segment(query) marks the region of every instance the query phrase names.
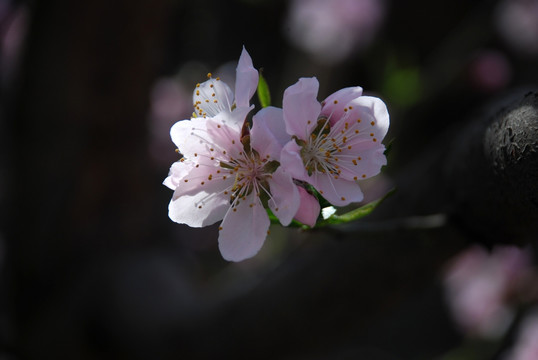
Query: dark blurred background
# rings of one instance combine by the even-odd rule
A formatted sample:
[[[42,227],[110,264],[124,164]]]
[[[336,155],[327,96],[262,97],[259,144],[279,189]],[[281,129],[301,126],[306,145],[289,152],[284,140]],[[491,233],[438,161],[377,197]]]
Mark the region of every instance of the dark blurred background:
[[[319,0],[275,0],[31,1],[0,0],[0,359],[176,359],[180,358],[317,359],[523,359],[519,334],[529,327],[535,347],[538,342],[537,320],[531,317],[537,297],[531,233],[521,242],[507,237],[502,245],[449,221],[438,199],[450,197],[442,183],[436,196],[436,178],[428,154],[451,153],[445,134],[461,135],[481,110],[505,99],[505,94],[533,89],[538,82],[538,0],[461,1]],[[218,252],[216,227],[193,229],[171,222],[166,213],[172,192],[161,184],[178,155],[168,133],[174,122],[191,117],[193,86],[211,72],[232,84],[241,47],[245,46],[270,86],[273,104],[280,107],[283,90],[305,75],[320,79],[319,101],[342,87],[358,85],[387,102],[392,124],[384,144],[393,143],[384,173],[363,185],[368,201],[380,197],[393,187],[415,189],[416,199],[381,204],[378,216],[352,227],[309,232],[275,227],[259,255],[241,263],[227,263]]]

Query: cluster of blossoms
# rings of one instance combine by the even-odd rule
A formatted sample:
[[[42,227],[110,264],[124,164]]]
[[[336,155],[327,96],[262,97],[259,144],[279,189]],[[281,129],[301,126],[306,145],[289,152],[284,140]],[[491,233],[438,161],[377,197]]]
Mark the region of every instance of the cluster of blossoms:
[[[321,210],[318,195],[337,207],[360,201],[364,198],[357,181],[375,176],[386,163],[382,141],[388,129],[389,117],[386,106],[380,99],[362,95],[362,87],[353,87],[339,90],[320,103],[316,99],[319,85],[316,78],[303,78],[285,90],[282,109],[270,106],[264,107],[248,120],[247,116],[254,108],[250,101],[258,86],[259,76],[247,51],[243,49],[237,67],[235,91],[218,78],[211,78],[201,84],[197,84],[193,94],[194,109],[193,118],[176,122],[171,129],[171,137],[182,157],[173,164],[164,184],[175,192],[169,205],[169,216],[173,221],[195,227],[204,227],[222,220],[219,229],[219,247],[223,258],[232,261],[240,261],[253,256],[260,250],[269,231],[270,222],[268,208],[285,227],[295,220],[312,227],[316,224]]]

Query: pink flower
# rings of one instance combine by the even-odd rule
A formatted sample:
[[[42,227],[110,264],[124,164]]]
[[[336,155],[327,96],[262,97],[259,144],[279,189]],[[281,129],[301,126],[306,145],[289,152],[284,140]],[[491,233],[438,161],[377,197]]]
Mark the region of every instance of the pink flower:
[[[320,205],[317,199],[312,195],[307,192],[304,188],[299,186],[298,188],[300,196],[300,205],[298,210],[294,218],[300,222],[309,226],[314,227],[317,221],[320,211]]]
[[[301,78],[298,82],[285,90],[283,101],[283,116],[287,133],[294,138],[284,146],[281,156],[281,164],[294,178],[311,184],[323,197],[335,206],[342,206],[361,201],[363,197],[358,181],[378,174],[382,166],[386,164],[385,147],[381,142],[388,131],[389,117],[386,106],[380,99],[362,95],[362,88],[358,87],[347,88],[337,91],[320,104],[316,99],[319,85],[316,78]]]
[[[224,111],[211,118],[198,118],[178,122],[172,127],[171,135],[174,142],[184,157],[173,165],[169,176],[163,183],[175,191],[169,206],[169,216],[173,221],[195,227],[202,227],[223,220],[219,228],[219,248],[224,258],[233,261],[240,261],[253,256],[260,250],[268,233],[270,221],[264,205],[267,205],[283,225],[288,225],[297,211],[300,202],[299,193],[291,177],[279,166],[278,159],[281,149],[272,132],[268,131],[268,119],[273,120],[269,115],[275,108],[266,108],[254,116],[250,135],[242,136],[242,124],[248,111],[238,108],[232,112]]]
[[[533,360],[538,359],[538,309],[534,308],[529,315],[525,317],[518,332],[518,336],[515,344],[513,348],[502,360]]]
[[[334,1],[318,0],[295,0],[290,2],[289,12],[285,27],[285,33],[293,44],[314,56],[318,61],[329,64],[335,64],[344,60],[356,50],[364,49],[372,42],[383,22],[386,10],[385,1],[379,0],[338,0]]]
[[[456,323],[467,335],[485,338],[496,338],[504,333],[512,321],[514,314],[513,304],[508,301],[512,294],[518,292],[525,274],[530,268],[531,261],[529,253],[516,247],[503,246],[494,248],[491,253],[481,247],[473,246],[461,254],[451,262],[444,280],[446,289],[448,303]]]
[[[195,110],[194,114],[199,117],[212,117],[223,111],[231,112],[235,107],[250,107],[249,102],[257,88],[258,80],[258,72],[253,66],[252,60],[245,48],[243,48],[236,71],[235,97],[230,87],[218,78],[214,79],[208,74],[209,79],[201,84],[197,84],[193,94],[193,103]]]

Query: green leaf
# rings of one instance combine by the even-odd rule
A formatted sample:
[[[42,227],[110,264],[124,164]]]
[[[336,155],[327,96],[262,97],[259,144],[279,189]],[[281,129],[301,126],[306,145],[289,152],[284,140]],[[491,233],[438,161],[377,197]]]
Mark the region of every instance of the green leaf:
[[[260,72],[259,76],[259,80],[257,90],[258,98],[262,108],[264,108],[271,105],[271,98],[269,88],[267,83],[265,79]]]
[[[335,214],[329,217],[328,219],[320,221],[319,220],[315,227],[320,227],[329,225],[333,225],[346,223],[358,220],[368,215],[380,204],[388,197],[394,193],[396,189],[392,189],[386,194],[382,197],[363,206],[340,215]]]

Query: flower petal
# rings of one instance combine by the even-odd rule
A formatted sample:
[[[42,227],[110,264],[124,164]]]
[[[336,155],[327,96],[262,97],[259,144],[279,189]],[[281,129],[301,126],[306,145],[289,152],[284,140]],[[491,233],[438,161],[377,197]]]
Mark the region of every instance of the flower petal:
[[[269,201],[269,206],[274,215],[278,217],[282,225],[288,226],[300,207],[300,199],[299,192],[290,175],[284,172],[283,168],[279,167],[272,175],[272,178],[268,179],[272,200]]]
[[[175,190],[180,183],[183,178],[188,175],[189,171],[196,165],[191,162],[187,160],[179,161],[172,164],[169,172],[169,176],[164,180],[163,184],[172,190]]]
[[[231,185],[224,182],[214,182],[215,186],[211,188],[207,188],[202,191],[198,191],[192,194],[183,194],[181,188],[176,189],[173,197],[169,204],[169,218],[175,222],[185,224],[192,227],[202,227],[210,225],[222,219],[227,211],[230,207],[229,200],[229,196],[223,194],[223,190]]]
[[[348,181],[341,178],[335,179],[331,174],[313,173],[309,182],[314,186],[327,201],[336,206],[344,206],[354,202],[360,202],[363,198],[363,194],[358,184],[354,181]]]
[[[360,152],[354,154],[354,162],[347,161],[341,165],[341,169],[342,171],[340,175],[343,178],[349,180],[363,180],[374,176],[380,173],[382,166],[387,164],[386,156],[384,155],[385,147],[381,144],[374,148],[358,151]],[[343,153],[345,157],[347,155]]]
[[[280,159],[280,166],[289,174],[294,178],[300,180],[306,180],[308,177],[303,161],[300,155],[301,148],[294,140],[290,140],[284,147],[281,152]]]
[[[207,132],[205,119],[201,118],[194,118],[190,120],[182,120],[175,123],[171,128],[170,133],[172,140],[182,154],[186,157],[192,157],[196,153],[203,152],[206,147],[207,142],[205,141]]]
[[[200,84],[197,84],[193,94],[193,103],[197,117],[212,117],[223,111],[231,111],[234,96],[230,87],[225,83],[219,79],[210,78],[210,79]]]
[[[258,71],[253,66],[252,59],[244,47],[243,48],[236,71],[235,100],[237,107],[249,107],[250,100],[257,88],[258,82]]]
[[[358,86],[354,87],[350,87],[339,90],[332,94],[327,97],[322,103],[322,107],[321,114],[329,118],[332,126],[338,119],[342,118],[345,112],[344,109],[348,109],[348,103],[353,100],[360,97],[363,93],[363,89]]]
[[[360,125],[358,128],[361,132],[364,131],[369,134],[373,132],[372,139],[375,138],[378,142],[382,141],[388,131],[390,123],[389,114],[385,103],[380,99],[376,97],[366,96],[362,96],[351,101],[348,105],[353,106],[352,110],[349,110],[349,118],[353,123],[360,119],[361,120]]]
[[[298,221],[311,227],[314,227],[317,221],[320,211],[320,205],[317,199],[302,187],[299,186],[298,188],[300,196],[300,205],[298,210],[294,218]]]
[[[264,159],[268,155],[274,160],[279,161],[282,148],[290,139],[290,137],[285,131],[282,109],[271,107],[266,107],[259,111],[253,118],[253,125],[250,132],[251,138],[251,145]]]
[[[224,259],[231,261],[241,261],[251,257],[258,253],[262,246],[267,235],[270,224],[269,218],[259,199],[253,192],[248,197],[233,208],[230,208],[226,214],[220,228],[219,239],[219,248]]]
[[[283,102],[283,108],[286,130],[290,135],[294,135],[303,140],[307,140],[313,130],[317,125],[317,120],[321,109],[321,105],[316,99],[319,87],[319,81],[314,77],[310,78],[302,78],[295,84],[287,88],[284,93]]]

